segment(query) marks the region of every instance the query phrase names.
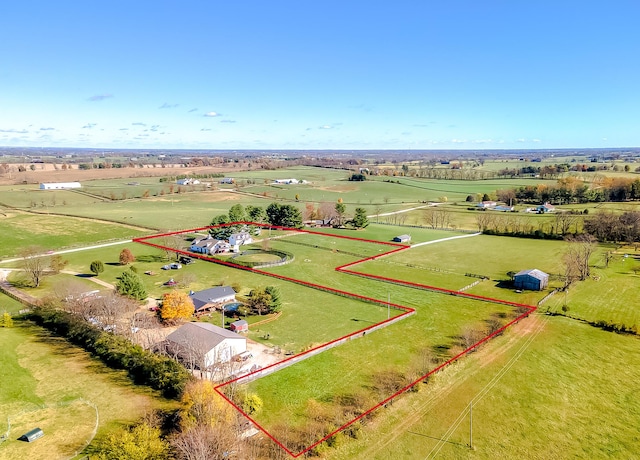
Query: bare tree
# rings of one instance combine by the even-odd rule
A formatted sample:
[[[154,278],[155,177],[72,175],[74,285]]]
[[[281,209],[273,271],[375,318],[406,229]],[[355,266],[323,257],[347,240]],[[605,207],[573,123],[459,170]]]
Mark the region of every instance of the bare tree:
[[[49,262],[47,258],[41,256],[44,251],[41,247],[35,246],[30,246],[21,251],[20,255],[22,258],[22,268],[31,281],[34,287],[38,287],[49,265]]]
[[[231,428],[224,424],[217,424],[213,426],[200,424],[183,431],[171,440],[171,444],[175,449],[177,454],[177,458],[181,460],[225,460],[229,458],[229,453],[235,450],[236,438],[235,434]]]
[[[577,216],[573,215],[568,212],[557,212],[555,215],[555,222],[556,232],[561,235],[565,235],[568,234],[571,228],[578,220]]]
[[[590,234],[583,234],[575,237],[568,238],[569,245],[569,249],[564,257],[565,269],[565,274],[569,274],[573,277],[577,277],[580,281],[587,279],[590,275],[590,269],[589,260],[595,249],[596,245],[595,239]]]

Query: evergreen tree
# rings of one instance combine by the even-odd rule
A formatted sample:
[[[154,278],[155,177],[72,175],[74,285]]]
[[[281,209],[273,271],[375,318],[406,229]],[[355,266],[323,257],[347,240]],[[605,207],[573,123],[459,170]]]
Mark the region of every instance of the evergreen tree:
[[[132,271],[128,270],[121,274],[117,283],[116,284],[116,289],[119,294],[138,300],[144,300],[147,296],[146,289],[140,277]]]
[[[359,228],[364,228],[368,226],[369,222],[366,213],[366,209],[360,207],[355,209],[355,214],[351,222],[354,227],[358,229]]]
[[[100,273],[104,272],[104,265],[102,261],[96,260],[90,263],[90,271],[96,275],[97,277]]]

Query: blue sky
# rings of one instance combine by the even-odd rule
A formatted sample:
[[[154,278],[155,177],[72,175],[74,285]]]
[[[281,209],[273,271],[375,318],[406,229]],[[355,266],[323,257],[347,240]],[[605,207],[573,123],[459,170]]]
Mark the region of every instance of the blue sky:
[[[640,2],[612,0],[608,2],[485,0],[371,2],[358,0],[190,1],[6,1],[0,7],[0,145],[132,148],[293,149],[477,149],[622,147],[640,147],[640,34],[637,30]]]

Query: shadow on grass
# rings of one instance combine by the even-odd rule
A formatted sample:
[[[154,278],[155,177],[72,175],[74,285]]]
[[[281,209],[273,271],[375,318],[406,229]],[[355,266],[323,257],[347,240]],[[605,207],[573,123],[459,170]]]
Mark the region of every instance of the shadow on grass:
[[[468,448],[469,446],[466,444],[455,442],[432,436],[427,435],[410,431],[408,431],[409,434],[413,434],[414,435],[423,437],[450,444],[462,447]]]
[[[163,255],[141,255],[136,257],[136,261],[139,262],[147,263],[158,262],[165,262],[167,258]]]
[[[495,288],[496,287],[504,289],[514,289],[514,283],[510,280],[500,280],[495,284]]]
[[[132,387],[143,388],[151,392],[151,390],[143,386],[136,386],[128,377],[126,370],[116,369],[110,368],[101,360],[79,346],[68,341],[63,337],[55,335],[48,330],[34,325],[31,328],[30,334],[37,343],[44,344],[51,350],[52,354],[69,359],[81,360],[84,367],[88,373],[93,373],[97,375],[101,375],[111,383],[127,387]]]
[[[97,275],[93,274],[87,274],[79,273],[73,276],[81,278],[93,278]]]

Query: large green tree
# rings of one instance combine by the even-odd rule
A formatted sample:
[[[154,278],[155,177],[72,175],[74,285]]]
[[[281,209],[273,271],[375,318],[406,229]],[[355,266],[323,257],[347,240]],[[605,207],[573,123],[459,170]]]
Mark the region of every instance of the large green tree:
[[[298,228],[302,227],[302,216],[298,208],[292,205],[275,203],[271,203],[266,209],[266,213],[268,222],[275,226]]]
[[[235,204],[229,209],[228,216],[230,222],[241,222],[246,221],[246,213],[244,207],[240,204]]]

